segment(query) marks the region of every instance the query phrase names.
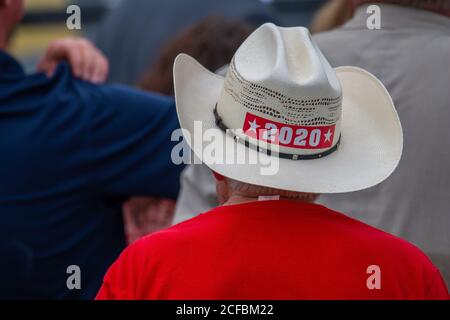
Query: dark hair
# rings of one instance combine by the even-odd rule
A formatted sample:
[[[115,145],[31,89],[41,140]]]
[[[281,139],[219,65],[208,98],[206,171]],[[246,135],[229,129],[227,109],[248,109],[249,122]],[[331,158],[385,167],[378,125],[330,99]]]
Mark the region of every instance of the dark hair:
[[[219,16],[209,16],[188,28],[172,39],[168,42],[162,51],[160,56],[156,63],[143,78],[143,80],[139,83],[139,87],[145,90],[161,93],[167,95],[174,95],[173,82],[173,64],[177,55],[181,53],[186,53],[193,57],[209,70],[215,71],[230,62],[235,52],[246,38],[252,33],[255,28],[251,25],[237,20],[232,20]]]

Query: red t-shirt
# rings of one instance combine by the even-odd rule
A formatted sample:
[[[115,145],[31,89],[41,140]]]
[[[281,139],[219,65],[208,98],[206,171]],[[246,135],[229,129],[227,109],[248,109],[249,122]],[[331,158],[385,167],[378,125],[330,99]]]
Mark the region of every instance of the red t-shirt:
[[[146,237],[127,248],[108,271],[97,299],[252,299],[448,299],[448,293],[440,273],[423,253],[407,242],[319,205],[290,201],[260,201],[244,204],[220,207],[173,227]]]

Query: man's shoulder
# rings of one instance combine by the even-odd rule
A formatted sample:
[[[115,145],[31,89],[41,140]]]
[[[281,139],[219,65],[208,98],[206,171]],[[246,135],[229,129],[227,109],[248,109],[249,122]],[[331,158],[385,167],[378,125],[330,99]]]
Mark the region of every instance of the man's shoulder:
[[[180,242],[184,242],[186,240],[202,233],[202,230],[205,230],[205,214],[200,214],[190,219],[172,226],[166,229],[153,233],[142,238],[135,243],[139,248],[139,250],[146,250],[151,248],[153,250],[164,247],[165,248],[172,246],[177,246]]]
[[[190,219],[174,225],[166,229],[155,232],[149,235],[145,236],[138,240],[130,246],[135,253],[146,252],[152,252],[152,258],[165,258],[178,252],[180,253],[185,252],[185,248],[195,246],[206,241],[214,241],[218,233],[224,231],[223,228],[227,215],[216,214],[222,208],[218,207],[207,212],[202,213]]]
[[[337,28],[328,31],[317,33],[313,35],[313,40],[318,44],[320,49],[322,49],[322,46],[326,46],[339,45],[343,42],[354,40],[357,42],[364,30],[357,30],[359,29],[349,31],[345,29],[341,28]],[[342,48],[347,48],[344,43]]]
[[[48,95],[42,95],[42,97],[54,98],[56,102],[70,99],[72,103],[77,103],[92,109],[93,106],[111,106],[118,105],[122,107],[133,108],[133,107],[144,108],[154,105],[157,107],[163,105],[170,105],[174,103],[173,98],[164,96],[156,93],[149,93],[134,87],[117,84],[96,84],[81,80],[74,77],[67,63],[61,63],[58,67],[54,75],[48,79],[38,74],[30,76],[27,79],[31,86],[29,91],[34,92],[37,88],[41,87],[40,91],[48,93]]]
[[[162,263],[164,264],[179,263],[175,260],[188,251],[190,246],[192,250],[192,239],[195,238],[196,231],[200,227],[196,222],[198,217],[194,218],[171,227],[145,236],[131,244],[124,250],[115,264],[115,269],[130,268],[135,268],[138,266],[150,268],[156,264]]]
[[[130,111],[137,109],[148,110],[148,108],[166,108],[173,107],[174,103],[174,99],[173,98],[156,93],[148,92],[129,86],[118,84],[106,84],[100,85],[88,83],[84,81],[75,80],[75,90],[81,93],[81,96],[96,105],[104,107],[112,107],[117,106],[121,109],[123,107]]]
[[[325,208],[339,217],[349,238],[353,240],[361,251],[366,252],[370,255],[380,257],[387,263],[391,262],[399,265],[403,264],[420,268],[429,268],[436,269],[432,264],[428,257],[417,247],[413,244],[401,238],[374,227],[363,222],[352,218],[343,213],[338,212]]]

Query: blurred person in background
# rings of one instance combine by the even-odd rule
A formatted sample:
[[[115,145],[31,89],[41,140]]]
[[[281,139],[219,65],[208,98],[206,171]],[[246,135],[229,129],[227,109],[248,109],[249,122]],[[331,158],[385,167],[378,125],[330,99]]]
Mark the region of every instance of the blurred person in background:
[[[184,30],[170,40],[163,48],[157,61],[143,77],[139,85],[141,89],[170,96],[174,96],[173,73],[173,64],[177,55],[181,53],[187,53],[194,57],[210,70],[215,71],[228,64],[236,51],[242,43],[251,33],[255,29],[254,25],[235,19],[226,18],[222,16],[208,16]],[[145,235],[170,226],[173,221],[175,205],[174,200],[136,197],[124,204],[125,225],[129,242],[132,242]],[[182,189],[202,188],[201,184],[193,183],[185,177],[191,170],[195,170],[195,175],[204,175],[214,183],[210,170],[205,166],[201,165],[193,166],[182,174]],[[188,196],[194,193],[188,191],[181,192],[176,205],[183,211],[199,209],[191,201],[197,201]],[[211,188],[208,203],[213,206],[218,205],[214,188],[207,184],[203,184],[207,188]],[[201,198],[198,203],[202,204]]]
[[[96,45],[103,51],[110,61],[110,68],[109,81],[133,85],[141,80],[146,70],[155,63],[160,48],[180,31],[210,15],[221,15],[228,18],[244,20],[249,23],[259,25],[265,22],[273,21],[274,14],[270,7],[258,0],[230,0],[222,1],[200,0],[168,0],[162,1],[135,0],[131,1],[122,1],[117,8],[108,15],[93,40]]]
[[[346,22],[352,17],[353,13],[352,8],[348,0],[333,0],[328,2],[316,13],[312,22],[311,21],[310,30],[312,34],[320,32],[327,31],[333,29],[342,25]]]
[[[117,85],[99,85],[107,77],[108,61],[88,40],[68,38],[52,43],[39,64],[37,73],[27,75],[20,64],[6,52],[8,38],[23,16],[23,0],[0,0],[0,151],[0,298],[29,299],[59,299],[92,298],[100,286],[102,278],[107,268],[126,245],[121,212],[121,205],[125,198],[134,195],[144,195],[176,199],[179,188],[179,176],[183,166],[174,166],[170,156],[175,142],[171,142],[171,134],[178,126],[173,99]],[[79,270],[77,274],[69,270]]]
[[[315,36],[318,45],[333,66],[355,65],[366,69],[380,78],[391,94],[403,125],[405,142],[403,157],[398,169],[384,184],[356,193],[333,196],[321,196],[318,201],[333,209],[345,212],[355,218],[408,240],[423,250],[441,271],[447,283],[450,284],[450,152],[447,145],[450,140],[450,89],[450,74],[448,67],[450,48],[450,1],[424,1],[404,0],[368,1],[355,0],[347,2],[355,17],[341,27]],[[373,3],[381,8],[381,30],[368,30],[367,23],[370,14],[365,3]]]

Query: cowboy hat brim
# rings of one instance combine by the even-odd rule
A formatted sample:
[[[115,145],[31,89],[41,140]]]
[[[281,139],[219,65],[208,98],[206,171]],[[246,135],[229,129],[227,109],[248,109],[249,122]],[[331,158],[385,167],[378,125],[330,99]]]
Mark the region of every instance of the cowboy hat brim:
[[[391,97],[381,82],[374,76],[365,70],[354,67],[340,67],[335,70],[342,87],[343,95],[341,134],[342,140],[338,150],[324,158],[313,160],[291,160],[279,158],[279,167],[276,174],[268,175],[261,174],[262,163],[268,165],[270,157],[233,140],[232,136],[220,130],[225,145],[235,145],[237,152],[244,152],[248,157],[250,153],[257,153],[261,160],[259,164],[232,164],[204,163],[212,170],[226,177],[251,184],[292,191],[322,194],[351,192],[368,188],[378,184],[390,176],[399,163],[402,154],[403,138],[401,125]],[[177,111],[181,127],[193,135],[195,121],[201,121],[203,131],[216,128],[214,113],[214,109],[224,84],[224,78],[209,71],[187,54],[182,54],[177,57],[174,66],[175,95]],[[201,152],[210,142],[202,141],[202,148],[193,147],[190,139],[185,139],[198,158],[202,158]]]

